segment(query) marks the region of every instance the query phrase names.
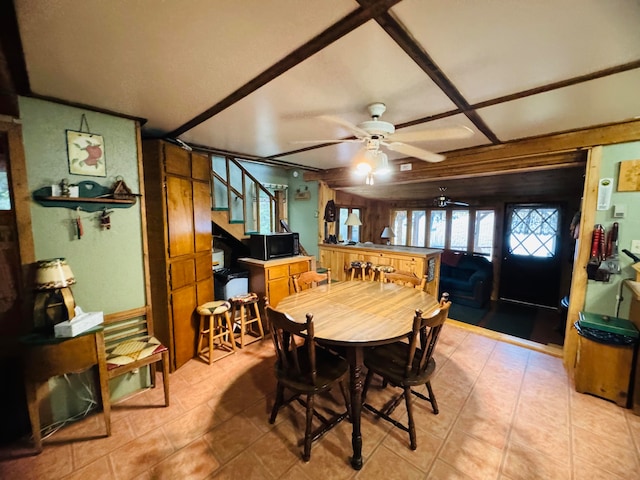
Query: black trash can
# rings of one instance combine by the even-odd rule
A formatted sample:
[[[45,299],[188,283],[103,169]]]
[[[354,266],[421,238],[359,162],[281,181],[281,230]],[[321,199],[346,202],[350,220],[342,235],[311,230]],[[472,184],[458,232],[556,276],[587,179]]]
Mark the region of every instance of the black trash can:
[[[232,297],[240,295],[244,295],[248,293],[248,282],[249,272],[245,270],[228,268],[223,268],[214,271],[214,292],[215,300],[227,300]]]

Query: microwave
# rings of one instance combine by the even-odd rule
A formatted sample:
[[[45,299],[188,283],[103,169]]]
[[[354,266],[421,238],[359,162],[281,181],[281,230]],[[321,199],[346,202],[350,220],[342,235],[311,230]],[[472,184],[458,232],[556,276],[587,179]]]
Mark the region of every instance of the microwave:
[[[278,233],[256,234],[251,234],[249,240],[250,257],[259,260],[269,260],[299,255],[299,233],[289,232],[291,233]]]

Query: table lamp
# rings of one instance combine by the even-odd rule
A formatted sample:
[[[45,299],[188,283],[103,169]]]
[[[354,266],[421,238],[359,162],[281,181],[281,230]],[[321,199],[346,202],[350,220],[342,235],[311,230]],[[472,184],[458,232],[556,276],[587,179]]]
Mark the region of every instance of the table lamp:
[[[394,237],[396,237],[395,236],[394,232],[389,228],[391,227],[385,226],[381,235],[381,239],[386,240],[386,244],[390,246],[390,239]]]
[[[35,293],[33,319],[35,329],[48,334],[54,334],[54,325],[75,317],[75,303],[70,285],[77,283],[69,266],[64,258],[52,258],[54,259],[41,260],[37,262],[37,268],[35,276]]]
[[[360,220],[356,214],[352,212],[350,212],[345,222],[345,225],[352,227],[361,226],[362,224]],[[351,231],[352,235],[353,233],[353,228]]]

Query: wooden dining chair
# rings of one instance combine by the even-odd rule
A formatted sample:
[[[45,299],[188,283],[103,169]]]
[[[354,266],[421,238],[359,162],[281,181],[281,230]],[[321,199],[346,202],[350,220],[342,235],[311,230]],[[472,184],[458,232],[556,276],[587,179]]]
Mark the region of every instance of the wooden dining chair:
[[[277,382],[276,397],[270,417],[271,425],[275,422],[279,409],[295,400],[306,407],[306,419],[303,458],[307,462],[310,458],[311,444],[349,415],[349,403],[344,384],[347,380],[349,368],[348,364],[344,359],[321,348],[315,348],[313,317],[310,313],[306,315],[306,323],[298,323],[285,313],[276,310],[267,304],[265,310],[270,327],[277,358],[275,368]],[[314,396],[329,390],[338,383],[347,408],[344,413],[335,413],[328,419],[314,407]],[[312,431],[312,420],[314,416],[322,422],[322,426]],[[292,396],[285,400],[285,388],[292,392]]]
[[[434,414],[438,414],[439,410],[430,380],[436,368],[436,363],[433,354],[443,325],[446,319],[451,304],[448,300],[448,294],[444,293],[440,301],[438,309],[431,315],[425,318],[422,311],[416,310],[413,323],[413,328],[408,342],[399,341],[391,344],[375,347],[365,350],[364,363],[368,371],[365,381],[362,397],[364,407],[399,428],[409,433],[410,439],[410,446],[413,451],[417,448],[415,425],[413,416],[412,395],[430,402]],[[384,409],[377,409],[365,401],[373,376],[377,374],[382,377],[383,381],[394,387],[401,388],[402,392],[386,403]],[[390,416],[403,399],[406,405],[408,425],[403,424]],[[428,396],[412,389],[421,385],[425,385],[428,392]]]
[[[293,276],[293,280],[294,288],[295,292],[299,292],[306,289],[311,288],[322,282],[331,283],[331,269],[327,268],[325,273],[320,273],[316,271],[310,271],[304,272],[298,275]]]
[[[419,277],[412,272],[400,271],[393,271],[395,272],[384,273],[384,282],[390,282],[395,283],[420,289],[420,290],[424,290],[427,282],[427,276],[425,275]]]
[[[104,319],[104,330],[108,378],[111,379],[129,372],[138,371],[141,367],[149,366],[151,386],[155,388],[156,384],[156,367],[159,363],[161,368],[164,393],[165,406],[169,406],[170,399],[169,392],[169,358],[168,349],[153,335],[153,323],[150,317],[150,306],[138,308],[108,315]]]

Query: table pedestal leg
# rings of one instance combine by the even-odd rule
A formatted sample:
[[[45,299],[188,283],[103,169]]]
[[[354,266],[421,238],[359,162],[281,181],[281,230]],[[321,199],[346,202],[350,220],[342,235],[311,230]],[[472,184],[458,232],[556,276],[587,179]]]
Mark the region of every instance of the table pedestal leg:
[[[350,391],[351,409],[352,437],[353,455],[351,459],[351,464],[354,469],[360,470],[363,464],[362,457],[361,417],[363,380],[362,376],[363,362],[363,351],[361,347],[348,348],[348,358],[350,366]]]

